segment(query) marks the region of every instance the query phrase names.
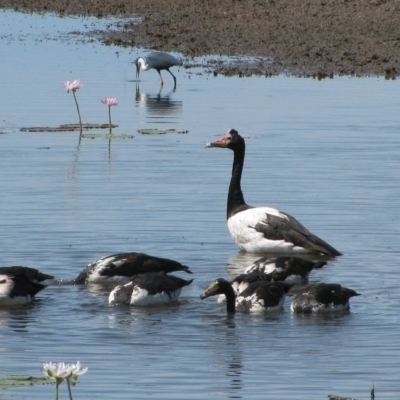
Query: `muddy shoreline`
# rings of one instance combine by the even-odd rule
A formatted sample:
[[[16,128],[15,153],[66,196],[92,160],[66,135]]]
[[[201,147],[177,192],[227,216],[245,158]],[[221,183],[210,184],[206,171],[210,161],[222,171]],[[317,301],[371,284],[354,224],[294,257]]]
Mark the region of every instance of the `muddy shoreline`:
[[[116,0],[112,2],[103,0],[88,0],[84,2],[75,0],[0,0],[0,7],[27,12],[54,12],[60,15],[80,15],[104,18],[111,16],[121,17],[120,23],[106,31],[97,33],[104,44],[112,44],[124,47],[142,47],[150,49],[179,52],[189,61],[192,57],[206,55],[248,56],[260,57],[252,62],[243,61],[236,64],[215,63],[208,67],[215,73],[244,76],[254,74],[268,75],[285,74],[323,78],[338,75],[370,76],[375,75],[396,78],[400,72],[400,2],[393,0],[304,0],[300,1],[286,0],[226,0],[214,1],[192,0]]]

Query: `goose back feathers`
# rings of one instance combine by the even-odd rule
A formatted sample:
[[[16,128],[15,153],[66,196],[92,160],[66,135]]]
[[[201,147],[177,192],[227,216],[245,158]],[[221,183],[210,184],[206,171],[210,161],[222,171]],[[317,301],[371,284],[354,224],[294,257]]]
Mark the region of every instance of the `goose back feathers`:
[[[306,260],[299,257],[287,256],[266,256],[259,259],[245,269],[245,273],[251,273],[257,271],[264,273],[272,280],[277,281],[284,281],[294,283],[303,283],[307,281],[309,275],[312,270],[321,268],[327,263],[324,261],[316,261]]]
[[[350,308],[349,302],[349,298],[360,295],[355,291],[337,284],[319,283],[317,284],[313,284],[306,288],[295,297],[291,304],[291,310],[295,313],[317,313],[326,312],[345,311]]]
[[[149,273],[168,273],[178,271],[183,271],[188,273],[192,273],[188,267],[174,260],[152,256],[142,253],[131,252],[129,253],[123,253],[105,256],[91,263],[79,274],[75,280],[75,284],[92,283],[125,283],[135,275]]]

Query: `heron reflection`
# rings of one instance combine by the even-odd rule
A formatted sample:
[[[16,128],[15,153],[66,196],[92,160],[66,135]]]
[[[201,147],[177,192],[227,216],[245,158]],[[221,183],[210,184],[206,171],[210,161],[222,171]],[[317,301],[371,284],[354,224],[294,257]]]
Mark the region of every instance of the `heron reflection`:
[[[168,116],[172,116],[176,114],[180,114],[182,111],[182,101],[172,99],[175,93],[175,89],[170,92],[163,94],[162,91],[162,87],[157,93],[153,94],[139,91],[141,90],[138,83],[136,85],[136,107],[141,108],[146,110],[147,114],[153,117],[157,117],[162,118]]]

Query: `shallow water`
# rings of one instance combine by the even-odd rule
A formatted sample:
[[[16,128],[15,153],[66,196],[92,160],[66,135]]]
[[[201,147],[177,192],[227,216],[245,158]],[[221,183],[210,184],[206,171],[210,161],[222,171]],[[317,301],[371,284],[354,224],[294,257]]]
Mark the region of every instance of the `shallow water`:
[[[2,265],[28,265],[54,275],[62,282],[41,292],[32,306],[0,311],[1,375],[39,376],[43,361],[81,362],[90,369],[73,390],[76,398],[93,399],[187,399],[222,398],[321,399],[332,393],[366,399],[373,383],[379,399],[400,399],[399,366],[400,349],[399,286],[397,276],[399,253],[399,141],[399,82],[375,78],[338,78],[320,81],[285,77],[227,78],[208,74],[201,69],[173,68],[179,84],[174,93],[172,77],[163,72],[165,84],[160,94],[157,72],[142,72],[138,89],[132,62],[143,51],[107,47],[67,33],[96,21],[1,12],[2,66],[0,112],[1,222]],[[258,257],[239,253],[226,230],[225,205],[232,160],[231,151],[204,148],[206,144],[233,126],[247,138],[247,155],[242,187],[248,204],[275,206],[295,216],[314,232],[345,254],[311,275],[310,281],[338,282],[363,294],[353,299],[350,314],[325,317],[299,317],[291,315],[288,301],[282,314],[259,316],[240,314],[230,319],[215,299],[199,300],[200,292],[215,278],[233,276]],[[97,286],[81,287],[66,284],[89,262],[107,253],[138,251],[175,259],[191,267],[195,280],[182,294],[180,304],[162,308],[140,309],[107,306],[107,290]],[[105,96],[116,96],[120,104],[111,110],[115,136],[109,141],[106,130],[90,131],[98,136],[79,138],[79,133],[20,133],[20,127],[56,125],[78,122],[73,97],[62,89],[62,82],[80,78],[84,85],[77,93],[84,123],[108,123],[108,109],[99,101]],[[54,388],[47,385],[0,390],[0,398],[36,399],[51,398]],[[188,134],[141,135],[138,129],[175,129]],[[62,398],[67,398],[66,387],[61,387]],[[123,139],[123,134],[134,135],[134,139]]]

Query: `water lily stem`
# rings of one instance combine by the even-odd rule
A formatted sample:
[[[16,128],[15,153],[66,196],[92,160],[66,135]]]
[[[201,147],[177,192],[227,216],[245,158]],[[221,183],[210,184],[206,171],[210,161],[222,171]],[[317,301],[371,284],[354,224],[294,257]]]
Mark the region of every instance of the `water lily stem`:
[[[111,117],[111,106],[109,106],[109,123],[110,135],[112,134],[112,130]]]
[[[59,398],[59,389],[60,381],[56,379],[56,391],[55,400],[58,400]]]
[[[80,130],[81,134],[83,129],[82,127],[82,124],[80,111],[76,97],[75,92],[76,91],[72,91],[74,98],[78,113],[79,118]]]
[[[71,387],[69,379],[67,379],[67,383],[69,396],[70,400],[73,400],[72,394]]]

